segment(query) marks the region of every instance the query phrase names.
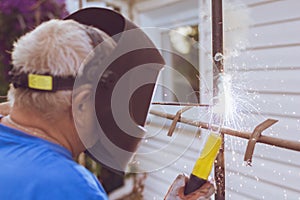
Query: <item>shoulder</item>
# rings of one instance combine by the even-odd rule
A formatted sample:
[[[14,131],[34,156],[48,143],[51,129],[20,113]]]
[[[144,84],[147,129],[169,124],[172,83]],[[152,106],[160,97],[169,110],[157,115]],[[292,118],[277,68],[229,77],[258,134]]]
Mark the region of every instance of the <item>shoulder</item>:
[[[82,166],[73,161],[57,162],[52,166],[46,167],[42,179],[46,183],[47,189],[51,192],[53,196],[48,199],[70,199],[91,200],[95,199],[100,200],[107,200],[106,194],[103,188],[99,182],[94,175]]]

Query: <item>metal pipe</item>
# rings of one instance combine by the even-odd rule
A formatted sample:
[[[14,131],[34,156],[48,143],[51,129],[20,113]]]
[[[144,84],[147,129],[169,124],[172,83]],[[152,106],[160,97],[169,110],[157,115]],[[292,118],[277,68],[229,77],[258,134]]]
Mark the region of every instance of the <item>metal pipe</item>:
[[[214,63],[217,69],[218,70],[214,70],[214,75],[218,75],[216,74],[221,73],[224,71],[223,60],[223,15],[222,0],[212,0],[212,54]]]
[[[268,119],[266,120],[260,124],[256,126],[252,134],[251,133],[251,138],[249,139],[245,154],[244,159],[244,160],[248,163],[246,164],[251,166],[254,149],[256,145],[257,140],[258,140],[264,130],[265,130],[274,124],[278,122],[278,120],[270,119]]]
[[[78,8],[81,9],[83,8],[83,0],[78,0]]]
[[[257,142],[269,145],[296,151],[300,152],[300,142],[299,142],[277,138],[262,135],[258,138]],[[251,137],[252,132],[247,132],[226,128],[221,128],[220,132],[224,134],[233,136],[249,140]],[[197,121],[183,117],[178,118],[178,122],[184,123],[190,125],[204,129],[208,129],[209,128],[209,124],[205,122]],[[150,114],[160,117],[172,120],[174,119],[175,115],[162,112],[153,110],[150,110]]]
[[[179,106],[185,106],[200,107],[208,107],[211,105],[205,104],[192,103],[188,103],[172,102],[153,102],[150,104],[155,105],[164,105]]]
[[[219,73],[223,73],[224,69],[223,62],[223,11],[222,0],[211,0],[212,22],[212,53],[214,66],[213,67],[213,75],[214,79],[213,86],[213,95],[215,100],[218,100],[214,97],[217,97],[219,92],[217,87],[218,83]],[[215,199],[220,200],[225,199],[225,178],[224,145],[224,134],[221,134],[222,139],[222,143],[214,165],[215,173],[216,187]]]

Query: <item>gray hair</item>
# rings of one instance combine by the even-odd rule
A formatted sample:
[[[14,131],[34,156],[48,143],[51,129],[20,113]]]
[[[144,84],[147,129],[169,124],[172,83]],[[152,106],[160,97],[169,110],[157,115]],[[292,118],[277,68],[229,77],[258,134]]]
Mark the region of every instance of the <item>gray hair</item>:
[[[71,20],[51,20],[41,24],[37,28],[21,37],[16,43],[15,41],[12,56],[12,62],[14,70],[27,73],[34,73],[43,74],[48,73],[54,76],[77,76],[82,65],[88,61],[87,57],[91,57],[93,48],[91,39],[85,30],[86,26]],[[33,109],[43,114],[44,117],[49,118],[53,118],[53,115],[70,110],[71,106],[72,90],[65,90],[54,92],[40,92],[29,89],[19,88],[15,88],[12,84],[8,93],[8,97],[11,105],[17,105],[26,108]],[[103,35],[104,33],[96,28],[90,27]]]

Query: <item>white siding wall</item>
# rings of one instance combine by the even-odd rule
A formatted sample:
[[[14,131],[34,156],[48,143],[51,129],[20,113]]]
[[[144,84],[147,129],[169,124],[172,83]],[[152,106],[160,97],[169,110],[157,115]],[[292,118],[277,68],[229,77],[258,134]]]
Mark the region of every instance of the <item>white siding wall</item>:
[[[300,141],[300,58],[299,54],[300,50],[300,0],[294,0],[273,1],[267,0],[243,0],[250,14],[250,20],[247,37],[249,41],[249,46],[240,52],[238,57],[232,58],[227,70],[237,75],[235,81],[243,85],[244,91],[248,98],[256,98],[252,101],[257,109],[254,109],[247,119],[247,127],[254,127],[264,119],[269,118],[279,119],[278,123],[262,134],[291,140]],[[226,199],[300,199],[300,153],[260,144],[256,146],[253,159],[253,167],[248,167],[243,164],[243,158],[247,142],[246,140],[226,136],[226,150],[225,154],[226,170]],[[146,182],[144,196],[146,200],[155,199],[162,199],[168,188],[177,174],[183,172],[189,174],[204,142],[197,137],[197,129],[187,125],[182,125],[179,134],[183,134],[192,141],[191,145],[179,159],[162,168],[149,173]],[[183,9],[198,12],[195,8],[195,1],[190,0],[186,1],[176,1],[170,5],[174,11],[170,13],[167,5],[150,11],[142,10],[137,16],[141,25],[150,26],[159,25],[158,21],[163,21],[164,26],[171,27],[176,19],[185,19],[180,14]],[[209,10],[204,9],[210,5],[208,0],[199,0],[199,6],[203,13],[200,19],[200,42],[209,51],[200,53],[200,68],[202,75],[209,79],[211,72],[209,61],[205,59],[210,52],[211,39],[210,20]],[[169,143],[171,139],[166,136],[170,122],[149,114],[149,120],[148,131],[154,135],[142,145],[141,151],[150,152],[162,148],[163,143]],[[177,141],[176,145],[168,152],[163,150],[160,156],[144,161],[144,165],[158,165],[169,154],[176,152],[176,146],[185,145]],[[205,110],[198,111],[194,109],[187,112],[185,116],[198,120]],[[152,107],[157,110],[165,110],[173,114],[180,108],[160,107]],[[238,30],[230,30],[226,29],[225,38],[230,39]],[[195,18],[195,13],[188,12],[189,18]],[[232,67],[233,64],[240,67]],[[207,101],[204,97],[201,101]],[[224,4],[229,1],[224,0]]]
[[[254,1],[248,0],[243,2],[248,4],[250,15],[252,20],[249,32],[249,46],[234,60],[234,64],[238,66],[245,66],[238,69],[241,78],[237,80],[246,85],[245,92],[256,93],[255,105],[258,110],[252,112],[252,117],[263,118],[271,118],[278,119],[279,122],[263,134],[296,141],[300,141],[300,90],[298,86],[300,83],[300,64],[297,53],[300,49],[300,14],[298,8],[300,8],[300,1],[295,0],[273,1]],[[235,199],[241,198],[246,199],[300,199],[300,191],[299,187],[300,179],[300,153],[259,144],[255,150],[255,155],[253,159],[253,167],[238,166],[236,160],[242,160],[244,150],[240,148],[237,152],[235,147],[228,148],[226,153],[227,173],[227,183],[228,197]]]

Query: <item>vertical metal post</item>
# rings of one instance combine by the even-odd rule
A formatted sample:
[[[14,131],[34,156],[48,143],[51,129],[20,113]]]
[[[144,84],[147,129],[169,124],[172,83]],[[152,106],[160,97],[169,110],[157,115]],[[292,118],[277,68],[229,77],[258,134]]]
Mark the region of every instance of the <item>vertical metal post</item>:
[[[214,75],[218,75],[218,74],[223,72],[224,71],[223,60],[221,57],[223,56],[223,13],[222,0],[212,0],[212,54],[215,66]]]
[[[136,2],[136,0],[129,0],[128,3],[128,15],[129,19],[134,20],[134,11],[133,13],[134,6]]]
[[[82,9],[83,7],[83,0],[78,0],[78,5],[79,9]]]
[[[219,74],[224,72],[223,59],[223,13],[222,0],[212,0],[212,57],[214,65],[213,68],[213,72],[214,80],[213,85],[214,97],[216,97],[218,93],[217,88],[217,83],[219,76]],[[215,162],[215,178],[217,190],[216,189],[215,200],[225,200],[225,175],[224,152],[224,134],[222,134],[222,144],[218,155]]]

